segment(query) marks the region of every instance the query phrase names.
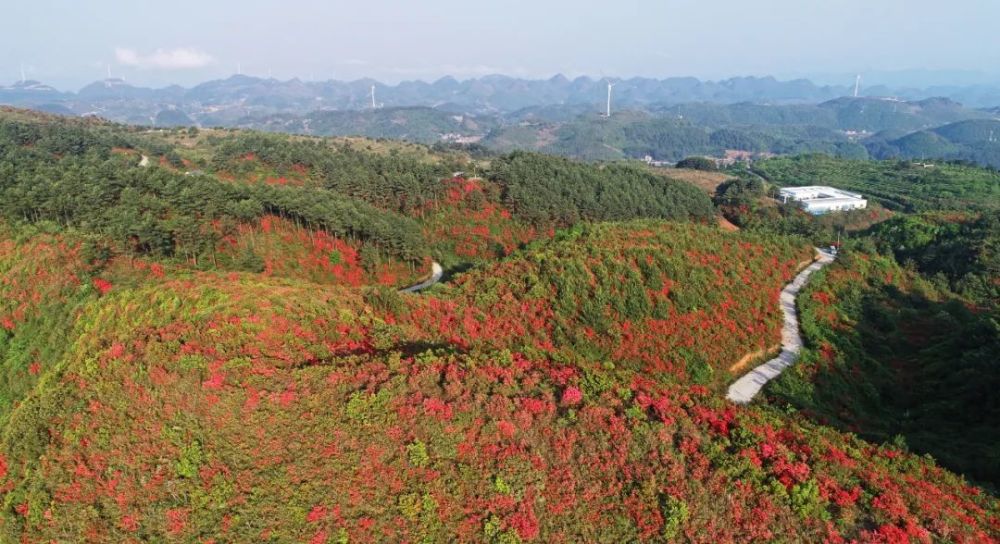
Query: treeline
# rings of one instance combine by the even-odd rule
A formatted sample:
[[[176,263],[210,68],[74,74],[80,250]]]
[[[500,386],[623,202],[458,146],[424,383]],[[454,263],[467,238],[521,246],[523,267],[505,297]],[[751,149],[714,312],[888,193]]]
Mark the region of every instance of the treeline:
[[[714,127],[759,127],[763,130],[780,127],[813,127],[833,131],[866,131],[870,133],[886,132],[899,134],[954,122],[988,117],[984,112],[964,107],[960,104],[947,99],[936,98],[913,102],[903,102],[870,97],[853,98],[844,97],[817,104],[801,104],[779,105],[746,102],[730,104],[700,103],[685,103],[668,106],[660,110],[659,114],[682,118],[697,124]]]
[[[306,227],[375,246],[390,256],[412,261],[428,255],[421,222],[426,213],[452,201],[442,180],[480,165],[457,153],[432,153],[426,148],[377,142],[365,144],[256,133],[206,136],[194,150],[174,146],[169,138],[114,125],[4,116],[0,119],[0,218],[13,223],[47,222],[103,236],[127,254],[178,257],[196,261],[203,256],[213,258],[219,241],[235,232],[239,223],[254,223],[265,215],[278,215]],[[484,198],[509,208],[519,222],[540,230],[582,222],[650,218],[707,220],[715,213],[710,199],[691,184],[664,179],[635,166],[586,164],[554,157],[518,152],[492,160],[489,170],[490,189]],[[138,167],[141,153],[166,166]],[[296,183],[253,183],[265,179],[273,181],[286,176]]]
[[[714,209],[708,196],[692,185],[665,179],[636,166],[616,164],[597,166],[575,162],[567,159],[524,152],[516,152],[492,161],[490,179],[501,186],[503,202],[518,216],[534,224],[568,225],[581,221],[602,221],[638,218],[687,219],[707,219],[714,215]]]
[[[913,215],[897,217],[876,226],[870,231],[881,252],[894,255],[899,262],[912,265],[918,271],[936,283],[970,299],[989,304],[1000,304],[1000,285],[996,281],[1000,274],[1000,213],[992,212],[976,217],[958,217],[954,215],[932,214]]]
[[[105,235],[127,252],[191,258],[214,251],[216,241],[238,222],[254,221],[266,214],[279,215],[338,236],[372,243],[403,259],[421,258],[426,247],[415,220],[377,208],[364,201],[317,188],[275,187],[264,185],[226,184],[208,175],[186,175],[163,168],[138,168],[136,155],[111,153],[114,147],[132,147],[126,135],[52,126],[30,126],[0,120],[0,217],[11,222],[49,222]]]
[[[639,218],[706,219],[714,213],[709,199],[689,184],[665,180],[640,168],[624,165],[593,165],[528,152],[516,152],[493,159],[487,177],[501,188],[501,199],[519,218],[535,226],[570,225],[580,221],[597,221]],[[330,147],[328,142],[296,139],[285,136],[265,134],[243,134],[216,142],[212,167],[228,172],[249,173],[259,167],[258,161],[280,173],[305,172],[318,187],[400,213],[411,214],[445,198],[446,186],[439,181],[471,166],[459,160],[431,162],[400,153],[378,153],[361,151],[345,143]]]
[[[771,126],[730,126],[715,128],[676,118],[653,118],[632,112],[624,112],[609,120],[587,116],[557,124],[517,125],[495,129],[484,141],[484,145],[495,150],[524,149],[556,154],[583,160],[613,160],[627,158],[641,158],[648,155],[658,160],[677,161],[689,155],[722,156],[726,150],[740,150],[752,152],[791,155],[806,153],[823,153],[844,158],[867,159],[870,155],[864,146],[851,140],[841,132],[828,128],[803,125]]]
[[[737,150],[784,155],[794,155],[804,153],[823,153],[843,158],[868,159],[868,154],[863,146],[851,142],[843,135],[830,129],[808,126],[736,127],[730,127],[712,130],[677,121],[657,119],[645,122],[628,125],[622,131],[623,142],[622,149],[627,157],[641,157],[647,154],[662,160],[674,160],[693,154],[703,154],[722,157],[726,150]]]
[[[497,123],[497,118],[486,116],[473,117],[468,115],[456,116],[453,112],[427,107],[392,107],[375,109],[316,111],[304,114],[282,113],[250,117],[237,121],[239,126],[258,130],[326,136],[357,136],[375,139],[385,138],[430,144],[441,142],[441,134],[456,133],[476,133],[483,132]]]
[[[710,200],[690,184],[668,181],[633,166],[617,165],[597,166],[539,154],[516,152],[492,160],[488,178],[502,187],[502,200],[521,218],[536,226],[567,225],[582,221],[620,220],[641,217],[675,218],[707,218],[713,214]],[[471,166],[460,160],[430,162],[400,153],[378,153],[362,151],[347,144],[331,145],[325,141],[295,139],[287,136],[252,133],[216,140],[212,166],[218,170],[237,174],[254,172],[263,163],[278,173],[305,172],[318,187],[400,213],[412,213],[444,198],[446,189],[439,181]]]
[[[1000,135],[1000,121],[983,119],[962,121],[927,130],[923,130],[900,136],[896,133],[878,134],[866,141],[866,147],[874,158],[883,159],[909,159],[963,161],[975,164],[1000,168],[1000,144],[997,140]]]
[[[4,119],[0,123],[0,150],[6,152],[9,148],[22,146],[33,148],[37,153],[62,156],[90,153],[105,157],[109,155],[113,147],[131,147],[130,142],[122,135],[85,126],[81,123],[28,122]]]
[[[214,146],[212,168],[238,174],[250,173],[259,167],[258,161],[276,170],[278,175],[303,171],[322,188],[390,210],[407,213],[442,197],[444,190],[439,181],[464,168],[464,163],[457,161],[431,163],[394,151],[379,153],[359,150],[347,144],[332,144],[328,141],[297,139],[288,136],[257,133],[243,133],[230,137],[209,139]]]

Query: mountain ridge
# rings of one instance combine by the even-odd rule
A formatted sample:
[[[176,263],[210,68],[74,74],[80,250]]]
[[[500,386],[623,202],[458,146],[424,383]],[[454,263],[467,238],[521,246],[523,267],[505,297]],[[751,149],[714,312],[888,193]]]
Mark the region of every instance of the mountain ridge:
[[[159,88],[133,85],[119,78],[95,81],[76,91],[67,91],[45,86],[44,92],[64,101],[85,100],[106,94],[108,89],[117,89],[113,96],[160,101],[207,102],[238,98],[251,99],[264,93],[324,102],[327,106],[348,109],[370,104],[370,88],[376,86],[379,99],[388,106],[417,105],[435,105],[440,102],[457,102],[472,110],[506,112],[533,105],[559,103],[598,103],[603,96],[605,78],[581,76],[571,79],[559,73],[547,79],[524,79],[499,74],[461,80],[448,76],[433,81],[409,80],[389,85],[373,79],[306,81],[296,78],[282,80],[237,74],[226,78],[209,80],[190,87],[171,85]],[[816,103],[853,94],[853,86],[820,85],[806,79],[780,80],[772,76],[744,76],[718,80],[702,80],[691,77],[650,78],[646,77],[608,78],[618,83],[615,98],[620,105],[704,101],[722,103],[749,101],[768,103]],[[895,88],[876,86],[863,90],[865,96],[896,96],[902,99],[915,100],[943,96],[977,107],[1000,105],[1000,89],[979,85],[967,87]],[[42,89],[24,88],[23,81],[11,86],[0,87],[0,102],[31,101],[31,92]]]

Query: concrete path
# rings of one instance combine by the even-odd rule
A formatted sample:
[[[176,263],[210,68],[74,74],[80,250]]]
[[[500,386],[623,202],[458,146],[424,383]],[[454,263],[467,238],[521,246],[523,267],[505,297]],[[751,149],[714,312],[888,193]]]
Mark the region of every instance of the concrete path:
[[[413,293],[427,288],[437,283],[441,278],[443,274],[443,267],[437,262],[432,262],[432,274],[427,280],[407,288],[400,290],[401,293]]]
[[[782,350],[778,356],[758,366],[730,385],[726,398],[738,404],[747,404],[755,397],[766,383],[781,374],[784,369],[792,365],[798,358],[803,345],[797,317],[796,296],[811,274],[827,265],[835,259],[833,254],[816,248],[818,255],[817,260],[801,271],[792,282],[785,286],[780,295],[780,303],[784,316],[784,322],[782,330]]]

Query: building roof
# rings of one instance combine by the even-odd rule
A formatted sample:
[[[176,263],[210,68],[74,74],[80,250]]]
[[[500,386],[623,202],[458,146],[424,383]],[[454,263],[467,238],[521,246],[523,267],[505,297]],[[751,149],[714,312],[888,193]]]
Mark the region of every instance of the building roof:
[[[863,199],[862,195],[827,186],[802,186],[798,187],[789,187],[781,188],[779,192],[782,196],[787,196],[800,201],[810,201],[819,200],[828,201],[839,200],[845,202],[853,200]]]
[[[862,199],[851,197],[833,197],[829,198],[805,199],[800,201],[807,206],[826,206],[850,204],[855,204],[864,199]]]

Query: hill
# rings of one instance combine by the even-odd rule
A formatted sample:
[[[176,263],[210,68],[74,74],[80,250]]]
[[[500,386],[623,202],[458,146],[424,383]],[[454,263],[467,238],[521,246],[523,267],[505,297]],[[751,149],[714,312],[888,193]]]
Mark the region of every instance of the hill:
[[[587,247],[568,238],[470,276],[430,298],[402,298],[252,275],[171,270],[161,275],[114,261],[84,285],[66,277],[88,263],[59,250],[60,265],[47,259],[37,244],[74,246],[72,239],[47,239],[6,246],[3,263],[35,263],[56,274],[30,285],[67,294],[24,315],[37,323],[64,315],[61,349],[49,350],[26,321],[2,333],[6,367],[14,380],[35,385],[2,415],[3,529],[6,538],[35,540],[57,535],[79,541],[138,539],[326,540],[435,539],[538,541],[690,539],[695,541],[768,540],[780,534],[796,534],[807,540],[846,537],[874,541],[946,534],[958,539],[986,541],[996,533],[997,503],[928,461],[889,447],[876,447],[767,407],[735,408],[666,365],[660,375],[596,357],[557,336],[525,354],[518,327],[536,331],[526,293],[546,302],[565,272],[584,263],[615,278],[622,254],[677,255],[716,244],[769,243],[699,227],[682,240],[686,227],[651,223],[605,227],[584,235],[611,252],[589,256]],[[495,296],[512,311],[492,312],[492,323],[468,314],[458,322],[466,333],[481,329],[486,345],[421,332],[421,322],[443,331],[453,327],[453,311],[486,307]],[[722,277],[772,272],[759,251],[746,248],[750,260],[725,259],[716,264]],[[686,271],[655,259],[643,275],[653,280],[669,269],[679,290],[700,289],[699,264]],[[652,337],[682,342],[694,358],[708,347],[704,340],[662,330]],[[516,277],[532,278],[511,293],[475,295],[476,285],[489,277],[486,294]],[[571,318],[590,297],[584,296],[551,308],[562,319]],[[542,257],[540,275],[524,274],[523,266]],[[640,299],[655,300],[660,294],[640,291]],[[600,289],[618,287],[601,278]],[[667,294],[666,310],[678,302]]]
[[[407,107],[439,107],[458,114],[486,114],[509,113],[525,108],[561,104],[594,106],[601,101],[605,84],[603,78],[579,77],[573,80],[560,76],[544,80],[532,80],[496,75],[459,81],[448,76],[433,82],[409,81],[390,86],[371,79],[351,81],[304,81],[297,78],[285,81],[234,74],[226,79],[207,81],[191,88],[172,86],[159,89],[137,87],[117,78],[93,82],[76,93],[61,92],[37,82],[26,82],[0,88],[0,103],[25,106],[56,102],[79,114],[96,110],[117,121],[126,121],[133,116],[149,119],[166,107],[181,109],[205,126],[225,124],[246,115],[305,114],[317,109],[344,110],[362,110],[370,106],[370,86],[376,86],[377,100],[390,108]],[[801,80],[784,82],[769,78],[745,77],[716,82],[685,78],[654,79],[636,78],[619,81],[621,103],[635,107],[658,103],[699,101],[734,102],[749,100],[779,102],[821,101],[845,94],[846,89],[820,86]]]
[[[597,117],[605,82],[589,78],[533,80],[496,76],[460,81],[448,77],[435,82],[405,82],[390,87],[369,79],[348,82],[265,79],[240,75],[209,81],[189,89],[174,86],[158,89],[136,87],[118,78],[95,82],[74,93],[62,93],[35,81],[0,89],[0,102],[67,114],[95,116],[138,125],[232,127],[313,135],[404,139],[424,143],[478,143],[500,154],[525,149],[587,160],[611,160],[649,156],[659,161],[675,161],[690,155],[724,156],[732,150],[765,156],[819,152],[847,158],[926,158],[969,161],[994,165],[1000,163],[989,144],[952,142],[931,131],[946,124],[991,120],[990,111],[968,108],[950,98],[908,93],[902,98],[844,96],[846,89],[817,86],[803,80],[782,82],[769,78],[736,78],[719,82],[704,82],[689,78],[658,80],[638,78],[616,81],[615,116],[610,120]],[[378,108],[372,108],[372,87],[377,91]]]
[[[658,117],[644,112],[621,112],[610,119],[591,114],[563,123],[525,123],[493,129],[481,143],[488,148],[503,151],[518,149],[529,149],[588,160],[612,160],[650,156],[657,160],[674,162],[691,155],[723,156],[727,150],[747,151],[752,154],[795,154],[805,152],[824,152],[835,155],[866,158],[867,153],[863,146],[852,142],[846,135],[829,129],[807,126],[762,127],[731,127],[715,129],[683,119]]]
[[[908,101],[871,97],[842,97],[816,104],[783,105],[750,103],[725,104],[703,103],[674,105],[663,109],[662,113],[676,117],[681,117],[695,123],[715,127],[811,126],[835,130],[874,133],[889,130],[909,132],[967,119],[986,118],[987,113],[967,108],[956,102],[945,99],[928,99],[917,101]]]
[[[983,119],[963,121],[948,124],[931,129],[916,132],[897,138],[877,138],[867,145],[874,156],[882,158],[932,159],[963,161],[1000,168],[1000,121]]]
[[[765,104],[746,102],[731,104],[707,102],[652,106],[640,111],[620,111],[609,120],[594,114],[570,115],[576,111],[570,107],[533,108],[504,119],[506,124],[495,129],[484,139],[483,144],[497,150],[531,149],[590,160],[651,157],[658,160],[675,161],[690,155],[724,156],[727,150],[764,154],[791,155],[810,152],[819,152],[850,158],[868,158],[869,154],[887,155],[891,151],[876,144],[950,123],[984,119],[988,114],[945,99],[930,99],[914,102],[874,98],[839,98],[818,104]],[[931,156],[946,158],[951,150],[930,148]]]
[[[12,110],[0,119],[0,151],[9,175],[3,180],[0,216],[12,222],[48,222],[108,238],[129,254],[162,256],[217,264],[238,231],[247,226],[258,229],[266,217],[277,216],[306,229],[346,240],[364,253],[370,272],[392,260],[416,265],[431,255],[426,231],[444,215],[452,216],[460,207],[465,213],[482,212],[494,217],[493,224],[510,223],[514,229],[539,233],[583,219],[653,217],[706,219],[715,214],[709,199],[691,186],[625,167],[605,168],[545,157],[514,156],[509,164],[523,166],[493,172],[476,202],[467,203],[451,179],[454,172],[479,170],[482,166],[461,155],[435,152],[420,146],[311,139],[256,133],[178,131],[166,134],[128,129],[94,121],[73,121]],[[554,180],[571,181],[557,210],[541,212]],[[140,155],[151,156],[157,167],[139,168]],[[457,264],[465,259],[449,253],[433,256]],[[245,263],[259,261],[248,246]]]
[[[432,541],[540,542],[725,541],[918,541],[995,542],[1000,536],[1000,503],[990,492],[900,445],[875,444],[770,404],[732,406],[722,396],[734,362],[774,344],[781,334],[777,292],[813,254],[805,237],[717,229],[711,202],[701,189],[628,165],[596,165],[521,152],[484,162],[416,145],[214,130],[156,131],[14,111],[0,114],[0,529],[2,541],[323,542]],[[396,291],[422,273],[431,257],[447,265],[446,280],[417,295]],[[457,170],[485,175],[453,178]]]
[[[755,164],[752,170],[778,186],[815,185],[828,185],[859,192],[892,210],[916,211],[942,209],[996,209],[1000,204],[1000,175],[994,170],[959,164],[937,163],[912,163],[904,161],[865,161],[847,160],[818,155],[807,155],[797,157],[769,159]]]
[[[239,127],[278,132],[308,134],[326,136],[360,136],[372,138],[389,138],[431,144],[449,139],[467,138],[472,139],[481,138],[495,123],[494,119],[486,117],[476,117],[452,113],[438,109],[423,107],[407,107],[356,111],[323,111],[299,116],[286,114],[246,118],[234,123]]]
[[[1000,485],[1000,412],[991,392],[999,385],[996,354],[1000,352],[1000,333],[997,329],[997,311],[974,306],[952,294],[938,282],[930,282],[880,255],[853,255],[835,264],[802,298],[803,327],[811,347],[800,364],[783,376],[768,393],[775,401],[797,405],[824,423],[855,432],[877,442],[892,442],[918,453],[930,453],[944,465],[994,486]],[[996,303],[995,287],[982,304]],[[878,227],[891,230],[894,220]]]

